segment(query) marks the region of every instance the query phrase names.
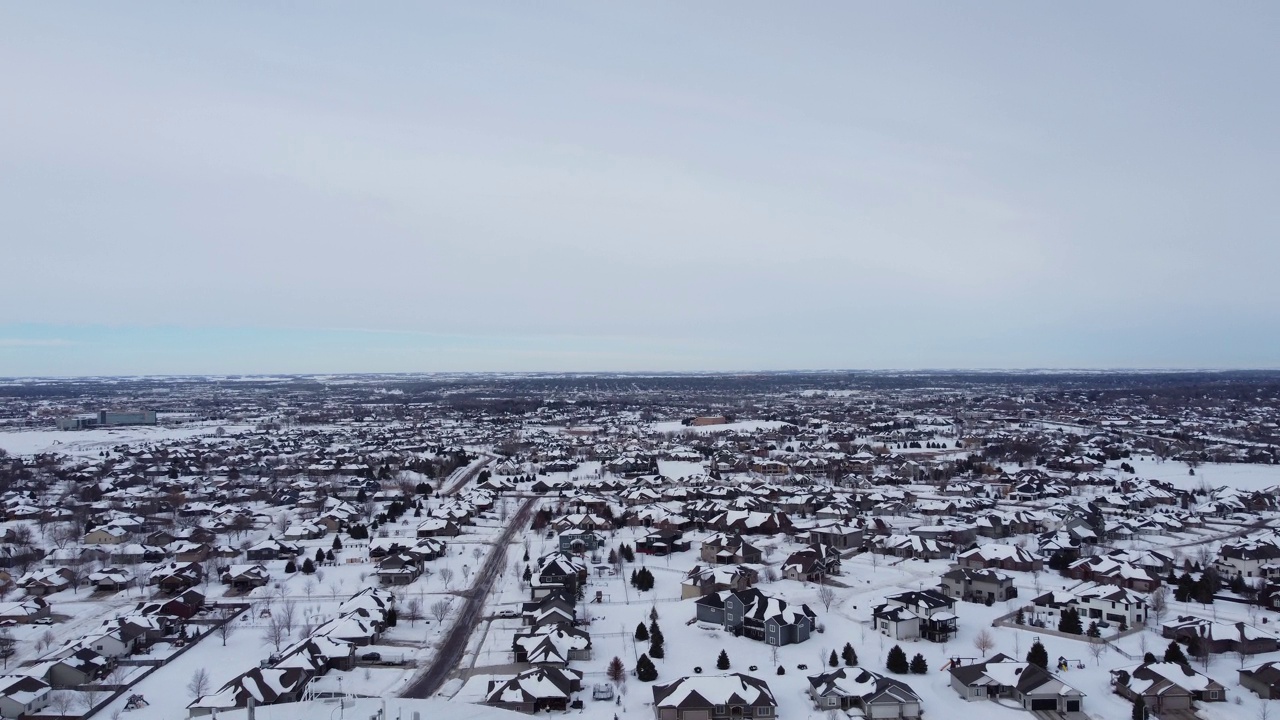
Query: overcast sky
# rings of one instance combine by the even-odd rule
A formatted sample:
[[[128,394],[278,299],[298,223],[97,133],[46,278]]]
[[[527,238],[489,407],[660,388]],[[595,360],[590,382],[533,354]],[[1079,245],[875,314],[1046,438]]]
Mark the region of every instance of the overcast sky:
[[[1280,367],[1280,181],[1280,5],[1273,3],[806,3],[801,10],[776,3],[37,3],[0,5],[0,375],[492,370],[655,370],[1010,367]]]

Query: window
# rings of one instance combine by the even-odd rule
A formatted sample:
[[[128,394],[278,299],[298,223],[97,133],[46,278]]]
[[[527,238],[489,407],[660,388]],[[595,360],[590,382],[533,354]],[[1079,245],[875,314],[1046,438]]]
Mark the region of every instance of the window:
[[[772,715],[772,707],[758,707],[755,711],[756,716],[761,717],[766,717]],[[833,697],[832,701],[833,705],[835,703],[835,699]]]
[[[716,705],[714,711],[716,715],[725,715],[725,705]]]
[[[1210,700],[1214,700],[1218,699],[1218,691],[1216,690],[1211,690],[1209,694]]]

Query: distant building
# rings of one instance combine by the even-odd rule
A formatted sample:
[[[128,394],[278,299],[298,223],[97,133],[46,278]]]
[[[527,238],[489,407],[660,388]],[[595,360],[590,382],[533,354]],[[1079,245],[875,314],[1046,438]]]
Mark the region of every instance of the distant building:
[[[110,427],[134,425],[157,425],[156,411],[150,410],[115,412],[102,410],[95,415],[58,418],[56,422],[58,430],[77,430],[101,427]]]

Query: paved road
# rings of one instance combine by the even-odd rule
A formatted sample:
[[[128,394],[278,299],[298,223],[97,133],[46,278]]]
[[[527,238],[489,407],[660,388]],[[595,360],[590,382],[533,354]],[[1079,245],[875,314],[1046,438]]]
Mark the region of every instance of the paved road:
[[[472,632],[480,623],[482,609],[496,579],[507,560],[507,551],[515,533],[524,531],[531,518],[536,499],[530,497],[511,518],[508,525],[495,544],[467,594],[462,611],[457,617],[437,652],[432,665],[412,681],[400,695],[410,698],[426,698],[438,691],[453,670],[459,666]]]
[[[468,484],[486,467],[495,459],[491,455],[481,463],[461,473],[456,481],[455,481],[447,488],[441,489],[438,495],[442,497],[447,497],[457,493]]]

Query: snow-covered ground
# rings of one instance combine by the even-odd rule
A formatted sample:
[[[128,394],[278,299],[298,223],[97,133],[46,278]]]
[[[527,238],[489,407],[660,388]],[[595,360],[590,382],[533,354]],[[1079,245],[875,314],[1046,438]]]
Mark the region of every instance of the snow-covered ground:
[[[215,435],[220,427],[227,434],[252,430],[252,426],[215,423],[193,423],[174,427],[160,426],[123,426],[118,428],[71,431],[45,430],[0,431],[0,448],[12,455],[26,455],[50,452],[79,457],[88,457],[116,445],[154,443]]]

